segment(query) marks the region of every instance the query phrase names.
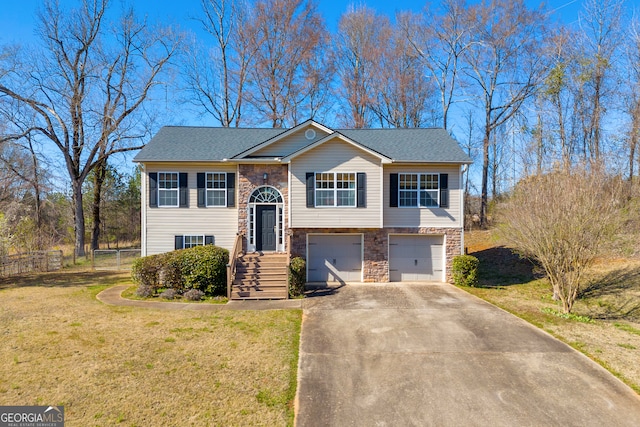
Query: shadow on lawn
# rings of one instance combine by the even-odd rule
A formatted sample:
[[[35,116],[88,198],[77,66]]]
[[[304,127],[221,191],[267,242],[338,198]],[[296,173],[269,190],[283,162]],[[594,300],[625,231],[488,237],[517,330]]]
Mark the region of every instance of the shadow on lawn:
[[[498,246],[471,253],[469,254],[477,257],[480,262],[478,273],[479,277],[479,285],[482,287],[495,287],[515,285],[529,282],[540,277],[536,274],[537,266],[530,261],[522,258],[507,247],[502,246]]]
[[[640,292],[640,268],[623,267],[609,272],[603,275],[591,279],[587,286],[579,292],[578,298],[585,301],[592,312],[590,316],[596,318],[611,320],[623,319],[630,320],[640,320],[640,298],[637,297]]]
[[[15,276],[0,278],[0,290],[15,288],[34,286],[53,287],[77,287],[99,285],[112,285],[130,282],[130,273],[126,271],[101,271],[70,269],[67,268],[57,271],[42,273],[32,273]]]

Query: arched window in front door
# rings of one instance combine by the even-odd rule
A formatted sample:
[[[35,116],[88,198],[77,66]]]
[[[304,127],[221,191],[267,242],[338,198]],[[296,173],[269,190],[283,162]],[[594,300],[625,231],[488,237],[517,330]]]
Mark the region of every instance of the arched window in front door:
[[[282,197],[279,191],[273,187],[265,186],[258,188],[254,190],[249,199],[249,203],[283,203]]]

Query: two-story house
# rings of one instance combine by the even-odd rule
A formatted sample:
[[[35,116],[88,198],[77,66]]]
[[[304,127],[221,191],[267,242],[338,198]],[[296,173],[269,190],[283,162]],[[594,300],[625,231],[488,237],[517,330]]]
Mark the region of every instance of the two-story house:
[[[164,127],[133,160],[142,164],[142,254],[147,255],[204,244],[213,244],[232,250],[238,234],[245,252],[276,252],[307,259],[307,282],[331,282],[445,281],[450,278],[452,258],[463,251],[463,197],[462,176],[471,160],[444,129],[331,129],[311,120],[290,129],[244,128]]]

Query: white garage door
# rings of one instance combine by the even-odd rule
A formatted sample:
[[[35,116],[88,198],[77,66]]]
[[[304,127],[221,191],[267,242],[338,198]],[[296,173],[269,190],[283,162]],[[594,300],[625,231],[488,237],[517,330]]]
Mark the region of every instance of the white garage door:
[[[389,257],[390,281],[443,281],[444,251],[443,246],[444,236],[418,235],[391,235],[389,238]]]
[[[361,281],[362,275],[362,235],[308,235],[308,255],[307,253],[308,279],[309,282],[348,282]]]

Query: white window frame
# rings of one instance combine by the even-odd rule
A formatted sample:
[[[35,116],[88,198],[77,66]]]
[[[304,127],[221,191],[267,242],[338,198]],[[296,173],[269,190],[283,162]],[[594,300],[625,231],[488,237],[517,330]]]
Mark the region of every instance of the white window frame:
[[[314,172],[314,206],[317,208],[353,208],[357,207],[357,173],[353,172]],[[353,204],[339,204],[339,192],[348,192],[352,194],[351,200],[353,201]],[[331,193],[332,195],[333,204],[318,204],[319,194],[323,193]],[[354,185],[349,188],[339,188],[339,184],[344,185],[345,182]],[[326,188],[318,188],[318,182],[324,183],[328,184]],[[347,177],[346,181],[344,178],[345,174]],[[330,174],[331,180],[328,179]],[[337,178],[341,176],[342,179]]]
[[[205,244],[205,235],[183,235],[183,249],[191,248],[193,247],[200,246],[204,246]],[[194,243],[190,241],[195,238],[201,240],[201,242],[198,242]],[[191,240],[189,241],[191,242],[187,243],[187,239]]]
[[[440,173],[417,173],[410,172],[406,173],[398,173],[398,207],[403,208],[436,208],[440,206]],[[403,179],[406,176],[416,177],[414,182],[413,178],[410,182],[414,188],[402,189]],[[412,195],[411,200],[415,198],[416,204],[412,205],[402,204],[402,194]],[[436,188],[427,188],[427,176],[432,178],[435,177]],[[435,204],[422,204],[423,196],[430,195],[429,199],[435,201]],[[406,183],[406,178],[404,180]]]
[[[179,207],[180,197],[179,191],[180,189],[180,175],[178,172],[170,171],[163,172],[158,172],[157,185],[157,193],[158,207]],[[176,188],[162,188],[163,183],[165,186],[168,181],[165,176],[164,179],[160,176],[171,174],[175,175]],[[164,194],[168,194],[175,193],[176,204],[167,204],[162,202],[163,199],[161,195]],[[171,182],[174,180],[170,180]]]
[[[208,207],[227,207],[227,172],[205,172],[205,205]],[[210,176],[212,179],[214,174],[218,175],[222,175],[223,178],[222,182],[223,188],[209,188],[209,184]],[[223,204],[217,204],[209,203],[210,199],[209,194],[213,194],[217,191],[222,191],[224,195],[223,196]]]

